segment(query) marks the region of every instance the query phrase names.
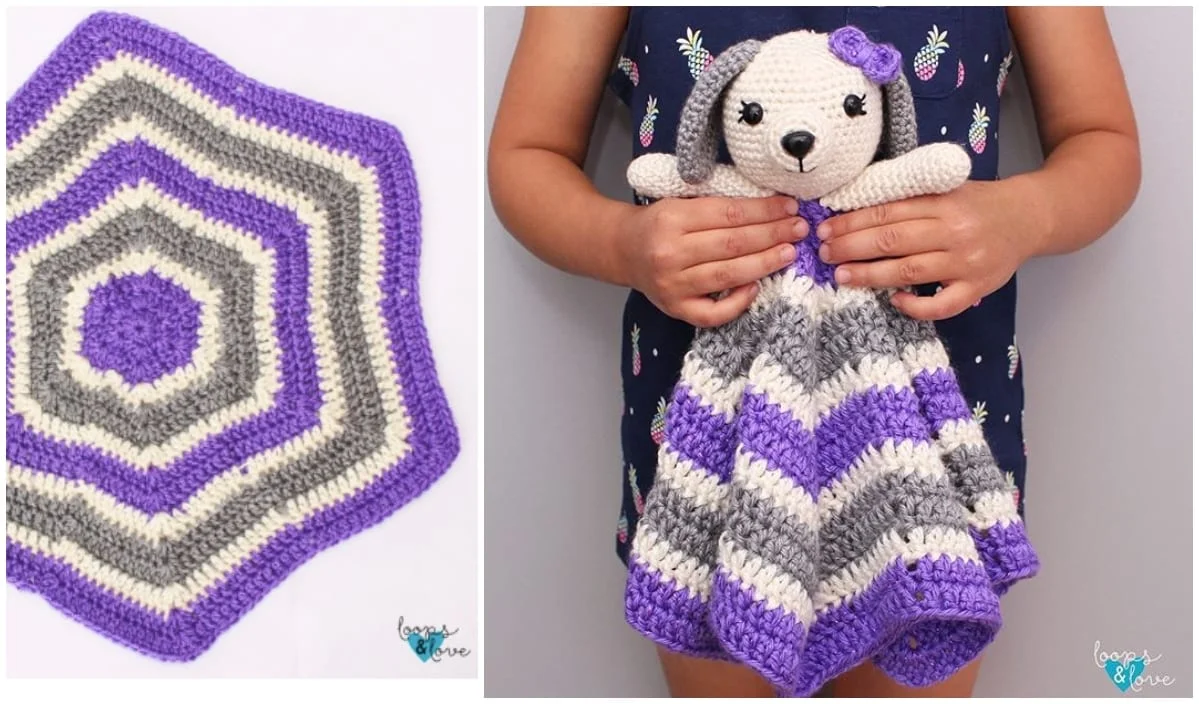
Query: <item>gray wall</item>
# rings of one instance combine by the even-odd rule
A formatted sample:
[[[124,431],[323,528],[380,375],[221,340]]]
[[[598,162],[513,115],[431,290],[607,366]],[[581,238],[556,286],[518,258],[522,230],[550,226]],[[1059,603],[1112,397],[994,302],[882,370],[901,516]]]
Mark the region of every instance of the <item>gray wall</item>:
[[[1099,243],[1076,255],[1031,262],[1021,272],[1017,326],[1026,370],[1029,528],[1044,565],[1042,573],[1005,596],[1005,627],[986,656],[976,693],[981,696],[1114,696],[1120,694],[1093,660],[1097,640],[1104,651],[1146,651],[1156,659],[1146,673],[1173,677],[1174,684],[1145,688],[1141,694],[1189,697],[1192,691],[1191,280],[1191,9],[1119,9],[1108,12],[1138,114],[1145,168],[1141,195],[1128,216]],[[485,227],[486,408],[485,573],[486,693],[490,696],[654,696],[666,694],[652,647],[623,624],[623,568],[612,550],[622,477],[619,446],[621,309],[624,291],[554,271],[528,255],[503,229],[488,206]],[[1006,175],[1036,167],[1040,156],[1023,74],[1017,69],[1009,82],[1000,124],[1001,169]],[[588,170],[604,192],[625,199],[622,171],[630,155],[629,121],[609,98],[598,120]],[[523,16],[520,8],[487,8],[485,100],[488,131]]]

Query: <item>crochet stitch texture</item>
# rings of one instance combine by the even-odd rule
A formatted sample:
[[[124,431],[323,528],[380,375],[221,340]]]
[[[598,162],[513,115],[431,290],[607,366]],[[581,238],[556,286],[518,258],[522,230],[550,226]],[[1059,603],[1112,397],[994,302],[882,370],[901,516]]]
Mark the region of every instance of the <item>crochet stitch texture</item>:
[[[816,236],[799,242],[794,263],[763,280],[751,309],[728,325],[698,330],[669,403],[655,480],[633,539],[626,592],[626,618],[639,632],[677,652],[742,662],[759,671],[783,694],[804,696],[868,658],[900,683],[923,687],[947,677],[980,654],[1002,625],[998,598],[1015,582],[1033,575],[1039,566],[1009,489],[962,394],[934,324],[908,318],[890,304],[891,292],[835,284],[832,266],[819,260]],[[675,157],[643,155],[630,166],[630,179],[641,195],[746,195],[770,183],[791,182],[811,232],[835,211],[822,201],[827,193],[863,206],[915,194],[947,191],[964,181],[958,145],[915,146],[914,111],[896,60],[851,27],[828,36],[802,32],[734,46],[717,58],[692,93],[692,120],[679,126],[681,146],[715,130],[693,120],[719,113],[723,95],[725,136],[734,166],[689,163],[715,154],[709,143],[678,157],[678,173],[661,168]],[[835,161],[865,156],[866,172],[845,183],[823,183],[820,193],[804,193],[810,183],[790,169],[792,157],[773,146],[798,125],[812,129],[815,144],[832,143],[827,152],[803,154],[817,174],[836,170]],[[823,125],[824,106],[861,91],[867,106],[886,99],[886,125],[874,126],[851,115]],[[753,100],[763,107],[760,125],[731,124],[728,106]],[[863,89],[858,72],[864,63],[875,87]]]
[[[457,431],[436,373],[419,305],[420,204],[410,156],[396,128],[258,84],[175,34],[130,16],[101,13],[84,20],[7,104],[7,572],[10,583],[38,593],[68,616],[125,645],[165,661],[194,659],[287,575],[316,553],[382,520],[420,494],[446,471],[460,449]]]

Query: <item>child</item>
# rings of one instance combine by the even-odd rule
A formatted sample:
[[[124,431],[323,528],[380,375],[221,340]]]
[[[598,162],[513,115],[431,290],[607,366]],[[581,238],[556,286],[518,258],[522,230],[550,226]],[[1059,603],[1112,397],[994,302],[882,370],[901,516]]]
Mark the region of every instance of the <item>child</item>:
[[[963,389],[1002,469],[1010,476],[1023,515],[1022,371],[1014,333],[1016,270],[1030,257],[1077,251],[1104,234],[1130,206],[1140,182],[1139,144],[1127,91],[1102,8],[982,7],[577,8],[529,8],[495,121],[489,163],[492,200],[506,227],[533,253],[555,267],[632,288],[625,310],[623,378],[627,408],[621,433],[626,467],[636,468],[623,480],[626,532],[616,545],[625,561],[644,495],[652,483],[659,439],[653,419],[676,382],[695,327],[720,325],[737,317],[753,301],[756,281],[788,264],[801,237],[819,236],[824,260],[837,265],[838,282],[880,288],[914,285],[920,295],[897,294],[893,304],[913,318],[936,320]],[[644,206],[611,200],[599,194],[581,170],[594,118],[612,64],[611,85],[633,113],[634,154],[673,151],[679,110],[696,78],[724,48],[750,37],[762,39],[799,28],[827,32],[848,23],[901,50],[915,99],[921,142],[954,141],[967,145],[973,158],[972,181],[945,196],[918,198],[835,217],[811,234],[789,198],[663,200]],[[998,101],[1012,60],[1009,26],[1025,68],[1047,161],[1035,171],[997,181]],[[658,649],[671,693],[676,696],[770,696],[771,688],[747,668]],[[925,690],[904,689],[866,662],[829,685],[834,696],[970,695],[977,672],[978,660],[948,680]],[[716,301],[709,294],[731,289],[733,293]]]

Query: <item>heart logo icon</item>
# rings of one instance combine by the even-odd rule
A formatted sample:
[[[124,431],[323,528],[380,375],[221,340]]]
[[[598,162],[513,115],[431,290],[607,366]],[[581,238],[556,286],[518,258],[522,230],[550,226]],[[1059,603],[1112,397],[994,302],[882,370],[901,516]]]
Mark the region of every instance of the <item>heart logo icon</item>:
[[[1126,665],[1114,660],[1108,660],[1105,664],[1105,671],[1114,684],[1123,692],[1127,691],[1145,670],[1146,664],[1143,658],[1128,659]]]
[[[427,662],[442,644],[445,639],[445,634],[439,630],[435,632],[429,632],[425,637],[418,633],[410,633],[407,639],[408,643],[419,659],[423,662]]]

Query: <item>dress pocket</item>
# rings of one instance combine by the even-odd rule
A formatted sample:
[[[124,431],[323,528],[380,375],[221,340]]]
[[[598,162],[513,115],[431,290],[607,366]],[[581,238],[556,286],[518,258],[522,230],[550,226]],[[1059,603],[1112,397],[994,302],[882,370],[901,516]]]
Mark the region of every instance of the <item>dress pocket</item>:
[[[909,8],[873,7],[850,7],[846,13],[847,24],[855,26],[862,30],[874,41],[892,44],[903,54],[905,73],[916,98],[941,98],[952,94],[961,84],[964,76],[960,56],[960,45],[964,41],[962,7],[931,7]]]

